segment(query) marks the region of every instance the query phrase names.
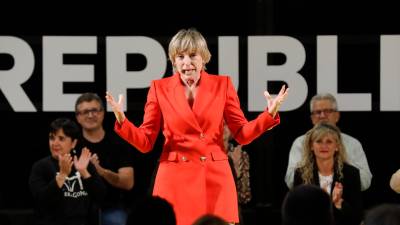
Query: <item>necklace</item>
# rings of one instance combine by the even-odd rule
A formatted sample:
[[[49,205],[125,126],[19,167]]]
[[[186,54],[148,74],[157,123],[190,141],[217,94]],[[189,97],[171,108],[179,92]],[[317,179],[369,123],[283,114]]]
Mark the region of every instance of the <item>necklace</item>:
[[[327,176],[321,175],[319,172],[319,175],[320,187],[325,190],[329,195],[331,192],[331,188],[333,180],[333,174]]]

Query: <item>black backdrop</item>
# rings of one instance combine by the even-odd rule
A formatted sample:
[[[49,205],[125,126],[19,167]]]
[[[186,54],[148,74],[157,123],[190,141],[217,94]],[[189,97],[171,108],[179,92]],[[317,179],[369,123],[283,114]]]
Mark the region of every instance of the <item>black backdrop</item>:
[[[304,44],[307,54],[306,63],[300,73],[305,75],[309,87],[308,100],[316,91],[316,71],[315,52],[317,35],[338,35],[340,56],[338,60],[339,91],[345,93],[372,92],[372,112],[343,112],[339,125],[342,130],[359,139],[363,145],[372,172],[374,176],[371,188],[364,193],[365,208],[384,202],[398,202],[399,198],[388,186],[390,176],[400,165],[397,143],[399,119],[399,112],[380,112],[379,107],[379,37],[384,34],[400,34],[400,27],[396,23],[395,8],[387,3],[368,2],[352,3],[333,1],[318,3],[311,1],[269,0],[249,0],[247,1],[190,1],[142,2],[85,3],[63,2],[48,5],[33,3],[7,6],[1,16],[0,36],[9,35],[19,37],[30,44],[35,54],[35,67],[34,74],[23,86],[25,91],[37,108],[39,112],[26,113],[14,112],[1,91],[0,94],[0,120],[2,137],[1,190],[3,197],[0,207],[20,209],[32,207],[32,200],[27,185],[27,180],[32,162],[48,154],[47,129],[49,122],[59,116],[74,116],[72,112],[42,112],[42,85],[41,38],[45,35],[89,35],[98,37],[98,52],[104,51],[105,36],[112,35],[132,36],[141,35],[156,38],[165,48],[170,37],[181,28],[196,27],[208,40],[214,57],[207,69],[212,73],[218,72],[216,37],[224,35],[240,36],[240,83],[238,92],[241,100],[243,109],[247,109],[247,58],[246,41],[248,35],[283,35],[295,37]],[[287,190],[283,180],[286,168],[289,149],[294,138],[303,133],[312,126],[309,119],[308,105],[304,104],[301,108],[288,112],[281,113],[282,124],[245,147],[251,158],[251,172],[253,195],[252,206],[269,205],[274,209],[278,209]],[[140,155],[136,169],[137,193],[142,194],[146,191],[154,165],[159,153],[161,138],[153,153]],[[77,86],[68,91],[77,93],[88,91],[94,91],[102,95],[105,91],[104,55],[99,54],[82,60],[96,65],[96,82],[82,87]],[[128,116],[138,124],[142,119],[146,90],[128,92]],[[113,115],[109,113],[106,117],[106,127],[112,129]],[[246,115],[250,120],[258,114],[245,111]],[[7,58],[0,54],[0,65],[4,65]]]

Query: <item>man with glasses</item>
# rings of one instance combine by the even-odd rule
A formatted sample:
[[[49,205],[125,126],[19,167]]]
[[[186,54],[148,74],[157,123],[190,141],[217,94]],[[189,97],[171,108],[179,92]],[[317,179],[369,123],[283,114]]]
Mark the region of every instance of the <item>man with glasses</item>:
[[[91,161],[95,166],[98,173],[103,179],[107,186],[107,194],[104,203],[101,207],[101,213],[100,215],[101,225],[125,225],[127,220],[128,207],[125,203],[126,196],[132,188],[134,184],[134,172],[132,160],[134,149],[113,132],[106,132],[103,127],[103,123],[105,112],[103,102],[97,94],[93,93],[83,93],[76,101],[75,107],[76,119],[82,128],[82,141],[78,143],[79,147],[76,149],[80,149],[86,146],[93,154]]]
[[[360,142],[353,137],[342,132],[341,135],[346,151],[348,163],[356,167],[360,170],[361,187],[362,191],[368,189],[371,183],[372,175],[369,168],[365,153]],[[337,102],[334,96],[328,93],[318,94],[313,97],[310,102],[311,118],[313,125],[323,121],[336,125],[340,118],[340,112],[338,111]],[[289,188],[293,188],[294,172],[298,163],[302,160],[303,146],[305,134],[295,139],[289,153],[289,160],[285,178],[286,183]]]

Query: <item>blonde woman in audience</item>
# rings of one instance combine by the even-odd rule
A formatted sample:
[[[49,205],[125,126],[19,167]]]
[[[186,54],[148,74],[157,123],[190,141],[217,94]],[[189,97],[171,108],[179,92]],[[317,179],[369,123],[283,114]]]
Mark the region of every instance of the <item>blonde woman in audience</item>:
[[[294,182],[294,186],[302,184],[310,184],[317,185],[328,193],[331,197],[334,210],[335,225],[360,225],[362,206],[360,176],[359,170],[355,167],[347,163],[346,159],[344,146],[341,137],[339,128],[329,123],[319,123],[306,133],[304,144],[304,152],[301,164],[295,171]]]

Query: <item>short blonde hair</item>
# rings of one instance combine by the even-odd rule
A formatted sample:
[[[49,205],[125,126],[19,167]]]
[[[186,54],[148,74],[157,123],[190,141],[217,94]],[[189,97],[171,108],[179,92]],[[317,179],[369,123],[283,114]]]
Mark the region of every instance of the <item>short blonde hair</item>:
[[[206,42],[205,38],[195,28],[191,28],[187,29],[181,29],[171,40],[169,44],[169,58],[173,65],[177,55],[185,52],[192,53],[199,53],[203,59],[205,64],[206,64],[210,61],[211,55]]]

